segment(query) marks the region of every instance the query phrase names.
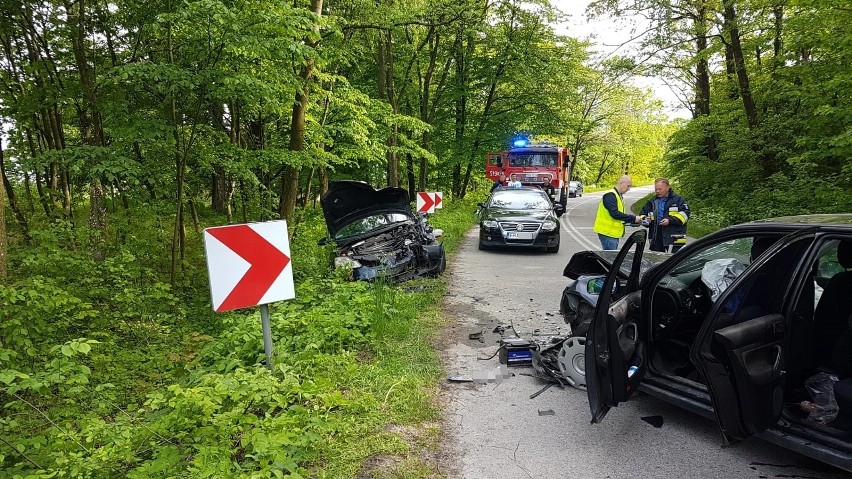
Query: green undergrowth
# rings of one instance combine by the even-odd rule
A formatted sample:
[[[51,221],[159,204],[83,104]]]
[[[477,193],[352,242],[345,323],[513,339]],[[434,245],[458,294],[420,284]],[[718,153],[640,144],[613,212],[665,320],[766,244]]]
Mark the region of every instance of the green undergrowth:
[[[0,477],[18,478],[97,478],[436,477],[420,456],[437,445],[435,426],[441,415],[434,398],[441,367],[431,342],[441,324],[438,309],[444,289],[443,279],[425,279],[399,284],[347,282],[345,272],[329,271],[329,248],[316,245],[325,232],[322,216],[317,210],[302,210],[291,247],[297,298],[269,305],[275,349],[273,370],[266,368],[258,308],[215,314],[211,310],[200,237],[191,237],[182,273],[174,286],[168,281],[168,222],[155,218],[112,218],[112,231],[125,237],[107,239],[111,249],[107,259],[97,263],[68,245],[84,243],[72,227],[53,225],[37,231],[39,246],[16,250],[12,259],[14,280],[0,288]],[[473,220],[475,194],[465,201],[449,202],[429,220],[444,232],[446,250],[454,251]],[[202,222],[212,226],[218,217],[202,211]]]

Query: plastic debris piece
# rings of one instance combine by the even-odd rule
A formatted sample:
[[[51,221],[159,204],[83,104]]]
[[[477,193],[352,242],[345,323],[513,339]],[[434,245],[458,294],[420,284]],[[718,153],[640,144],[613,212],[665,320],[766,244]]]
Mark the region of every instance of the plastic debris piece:
[[[448,376],[446,381],[453,382],[473,382],[473,380],[471,377],[457,376]]]
[[[551,416],[555,415],[555,412],[552,410],[538,410],[538,415],[541,416]]]
[[[530,399],[533,399],[541,394],[548,389],[554,385],[554,383],[549,383],[542,388],[538,391],[529,396]]]
[[[662,428],[664,421],[664,417],[657,415],[653,415],[655,416],[650,416],[640,417],[640,419],[646,422],[656,428]]]

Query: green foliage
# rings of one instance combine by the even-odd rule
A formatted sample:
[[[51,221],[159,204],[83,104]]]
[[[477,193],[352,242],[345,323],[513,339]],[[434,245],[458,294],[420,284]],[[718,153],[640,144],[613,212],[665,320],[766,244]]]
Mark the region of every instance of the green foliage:
[[[265,368],[259,317],[255,308],[211,316],[206,279],[175,289],[159,281],[167,270],[157,266],[158,228],[127,229],[116,216],[116,230],[124,233],[123,246],[100,263],[65,247],[59,239],[76,238],[77,230],[57,227],[40,233],[41,246],[16,253],[16,274],[25,280],[0,288],[0,399],[0,435],[12,445],[0,444],[0,467],[13,477],[130,478],[183,477],[343,477],[356,475],[365,459],[380,454],[406,455],[417,446],[386,430],[389,424],[418,426],[439,417],[432,388],[441,366],[427,339],[438,325],[434,308],[443,290],[440,278],[399,285],[353,282],[328,268],[329,251],[316,243],[325,233],[324,219],[316,210],[303,209],[290,247],[297,276],[295,300],[270,305],[275,351],[273,371]],[[451,250],[472,222],[472,200],[450,201],[431,220],[444,229]],[[137,226],[156,224],[155,218],[134,216]],[[203,259],[187,267],[203,273]],[[133,255],[126,247],[150,249]]]

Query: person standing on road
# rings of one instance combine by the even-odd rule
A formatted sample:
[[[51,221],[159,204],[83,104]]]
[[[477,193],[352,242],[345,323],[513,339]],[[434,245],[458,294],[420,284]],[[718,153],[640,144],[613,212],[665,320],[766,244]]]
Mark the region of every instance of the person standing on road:
[[[521,182],[517,179],[516,174],[515,175],[514,173],[510,175],[510,180],[507,185],[507,186],[511,188],[521,188],[522,186]]]
[[[498,178],[494,183],[491,188],[489,193],[490,193],[499,188],[503,186],[503,182],[505,181],[505,172],[501,171]]]
[[[598,234],[603,250],[618,250],[619,239],[625,234],[624,222],[637,223],[641,220],[638,216],[626,214],[624,205],[623,196],[632,186],[632,181],[629,176],[625,175],[619,178],[613,190],[604,194],[599,205],[593,229]]]
[[[650,199],[643,207],[640,214],[646,216],[649,229],[649,243],[651,251],[668,252],[670,247],[672,253],[678,251],[686,242],[686,224],[690,215],[690,210],[685,200],[671,189],[669,180],[665,178],[657,178],[654,183],[655,191],[655,197]]]

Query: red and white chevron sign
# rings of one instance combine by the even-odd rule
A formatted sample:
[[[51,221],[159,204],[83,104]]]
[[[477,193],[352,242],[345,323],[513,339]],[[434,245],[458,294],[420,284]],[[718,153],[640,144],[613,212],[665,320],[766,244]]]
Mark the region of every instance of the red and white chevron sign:
[[[204,230],[204,239],[213,308],[216,313],[295,298],[293,278],[286,221],[280,220],[261,223],[243,224],[209,228]]]
[[[433,213],[435,209],[442,208],[443,199],[442,198],[442,192],[417,192],[417,213]]]

